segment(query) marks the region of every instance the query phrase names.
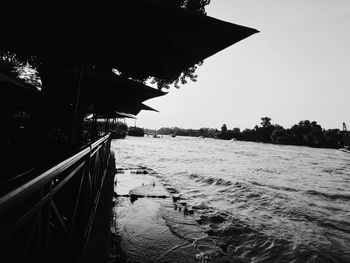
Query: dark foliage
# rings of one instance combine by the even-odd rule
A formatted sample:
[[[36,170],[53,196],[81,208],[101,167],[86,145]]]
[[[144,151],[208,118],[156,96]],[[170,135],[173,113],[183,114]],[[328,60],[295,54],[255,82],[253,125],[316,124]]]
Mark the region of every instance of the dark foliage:
[[[40,62],[36,57],[30,56],[25,56],[11,52],[0,51],[0,72],[4,73],[9,76],[15,77],[18,81],[22,81],[32,85],[39,88],[41,87],[41,83],[40,78],[37,71],[37,68]]]
[[[133,136],[142,137],[144,136],[144,129],[143,129],[139,127],[131,127],[133,126],[129,127],[127,135],[128,134],[129,136]]]
[[[157,88],[161,90],[163,88],[169,89],[172,84],[177,88],[180,88],[180,84],[185,85],[188,81],[188,79],[196,83],[198,75],[194,73],[199,65],[200,67],[203,63],[202,61],[197,64],[183,71],[179,77],[175,79],[165,80],[167,79],[161,79],[154,77],[151,78],[151,83],[157,85]]]
[[[333,129],[325,130],[315,121],[304,120],[294,125],[289,129],[285,129],[281,126],[277,124],[271,124],[271,118],[267,117],[261,117],[261,126],[255,126],[254,129],[246,129],[242,132],[227,131],[225,139],[229,139],[234,138],[238,140],[252,141],[278,144],[295,145],[325,148],[339,148],[344,146],[344,142],[345,132],[338,129]]]
[[[331,148],[338,149],[347,144],[346,139],[350,137],[350,133],[346,131],[342,131],[338,129],[331,129],[325,130],[315,121],[304,120],[294,125],[289,129],[284,129],[281,125],[271,123],[271,118],[267,117],[261,117],[261,126],[256,125],[253,129],[246,129],[241,132],[239,128],[234,128],[231,130],[227,128],[226,124],[223,124],[220,132],[216,129],[206,128],[202,128],[198,130],[192,129],[184,129],[176,127],[170,128],[162,128],[157,132],[160,134],[169,135],[175,132],[177,135],[184,136],[208,137],[226,140],[236,139],[237,140],[260,142],[269,143],[289,145],[294,145],[314,147],[325,148]]]
[[[205,6],[209,5],[211,0],[168,0],[168,3],[176,7],[180,7],[196,13],[202,14],[206,14],[205,7]]]
[[[113,140],[114,139],[125,138],[127,134],[128,128],[127,124],[126,124],[122,122],[118,122],[114,123],[111,123],[109,126],[109,132],[111,132],[111,136]]]
[[[166,128],[168,127],[163,127],[157,131],[158,134],[167,135],[175,134],[178,136],[183,136],[200,137],[198,136],[206,137],[215,138],[215,136],[218,131],[218,130],[210,128],[202,128],[198,130],[194,129],[183,129],[178,127]]]
[[[16,54],[12,52],[0,51],[0,63],[3,64],[5,63],[11,67],[10,72],[16,72],[17,78],[20,74],[24,78],[26,82],[31,84],[37,87],[41,87],[40,74],[36,71],[41,62],[38,58],[31,56],[23,55],[18,53]],[[201,61],[196,64],[183,71],[178,78],[170,79],[160,79],[155,77],[149,76],[135,76],[130,72],[124,72],[127,78],[131,78],[137,81],[144,83],[149,79],[152,83],[157,85],[157,88],[161,90],[163,88],[169,89],[171,84],[177,88],[185,84],[190,80],[194,82],[196,81],[198,76],[195,73],[197,67],[202,65],[204,61]],[[175,7],[185,9],[197,14],[206,15],[205,7],[210,4],[210,0],[167,0],[166,3]]]

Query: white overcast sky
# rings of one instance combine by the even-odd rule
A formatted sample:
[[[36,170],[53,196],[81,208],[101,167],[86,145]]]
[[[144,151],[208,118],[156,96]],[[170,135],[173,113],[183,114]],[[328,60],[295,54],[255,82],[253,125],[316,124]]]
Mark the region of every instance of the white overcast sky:
[[[324,128],[341,128],[344,121],[350,127],[350,0],[212,0],[210,5],[206,8],[208,15],[222,20],[255,28],[260,32],[206,59],[197,72],[199,76],[197,82],[191,82],[178,89],[172,88],[167,95],[144,102],[160,112],[141,111],[135,124],[140,127],[155,129],[166,127],[199,128],[204,127],[219,128],[225,123],[230,130],[234,127],[251,128],[260,123],[260,117],[267,116],[272,117],[272,123],[277,123],[287,128],[301,120],[315,120]],[[134,120],[127,120],[128,125],[134,125]]]

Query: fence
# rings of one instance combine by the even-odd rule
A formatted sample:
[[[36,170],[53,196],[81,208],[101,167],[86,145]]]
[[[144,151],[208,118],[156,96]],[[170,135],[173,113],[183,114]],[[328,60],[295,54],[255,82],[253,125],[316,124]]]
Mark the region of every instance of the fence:
[[[89,145],[73,156],[65,160],[31,180],[23,184],[0,198],[0,255],[3,263],[6,258],[10,262],[79,262],[86,251],[93,221],[110,159],[110,136],[106,135]]]

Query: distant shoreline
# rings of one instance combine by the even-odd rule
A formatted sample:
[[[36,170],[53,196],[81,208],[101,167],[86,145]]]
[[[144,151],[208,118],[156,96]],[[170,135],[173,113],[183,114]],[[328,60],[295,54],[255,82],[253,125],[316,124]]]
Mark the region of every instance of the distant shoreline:
[[[346,130],[345,123],[343,130],[337,129],[324,129],[315,121],[303,120],[288,129],[283,128],[281,125],[275,124],[271,124],[271,118],[262,116],[260,126],[256,125],[253,129],[246,129],[242,131],[238,128],[228,129],[225,123],[222,125],[221,130],[211,128],[191,129],[184,129],[176,127],[168,128],[164,127],[156,131],[158,135],[170,135],[175,133],[179,136],[202,137],[214,138],[215,139],[244,141],[259,142],[283,145],[306,146],[316,148],[326,148],[339,149],[350,144],[350,132]],[[146,134],[148,129],[145,129]]]

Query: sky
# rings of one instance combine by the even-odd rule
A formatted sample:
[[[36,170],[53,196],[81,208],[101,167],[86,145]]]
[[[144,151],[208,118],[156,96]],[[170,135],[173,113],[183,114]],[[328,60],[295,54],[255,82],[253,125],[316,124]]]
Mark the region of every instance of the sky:
[[[229,22],[254,28],[261,31],[207,58],[202,66],[197,69],[198,79],[196,83],[190,81],[179,89],[170,88],[167,95],[146,101],[146,103],[160,112],[141,111],[135,120],[126,120],[129,125],[136,125],[143,128],[158,129],[162,127],[177,127],[198,129],[202,127],[219,128],[225,123],[229,129],[236,127],[243,129],[251,128],[260,123],[260,117],[269,116],[272,123],[288,128],[302,120],[317,121],[324,129],[341,128],[344,121],[350,127],[350,0],[212,0],[206,10],[208,15]]]

